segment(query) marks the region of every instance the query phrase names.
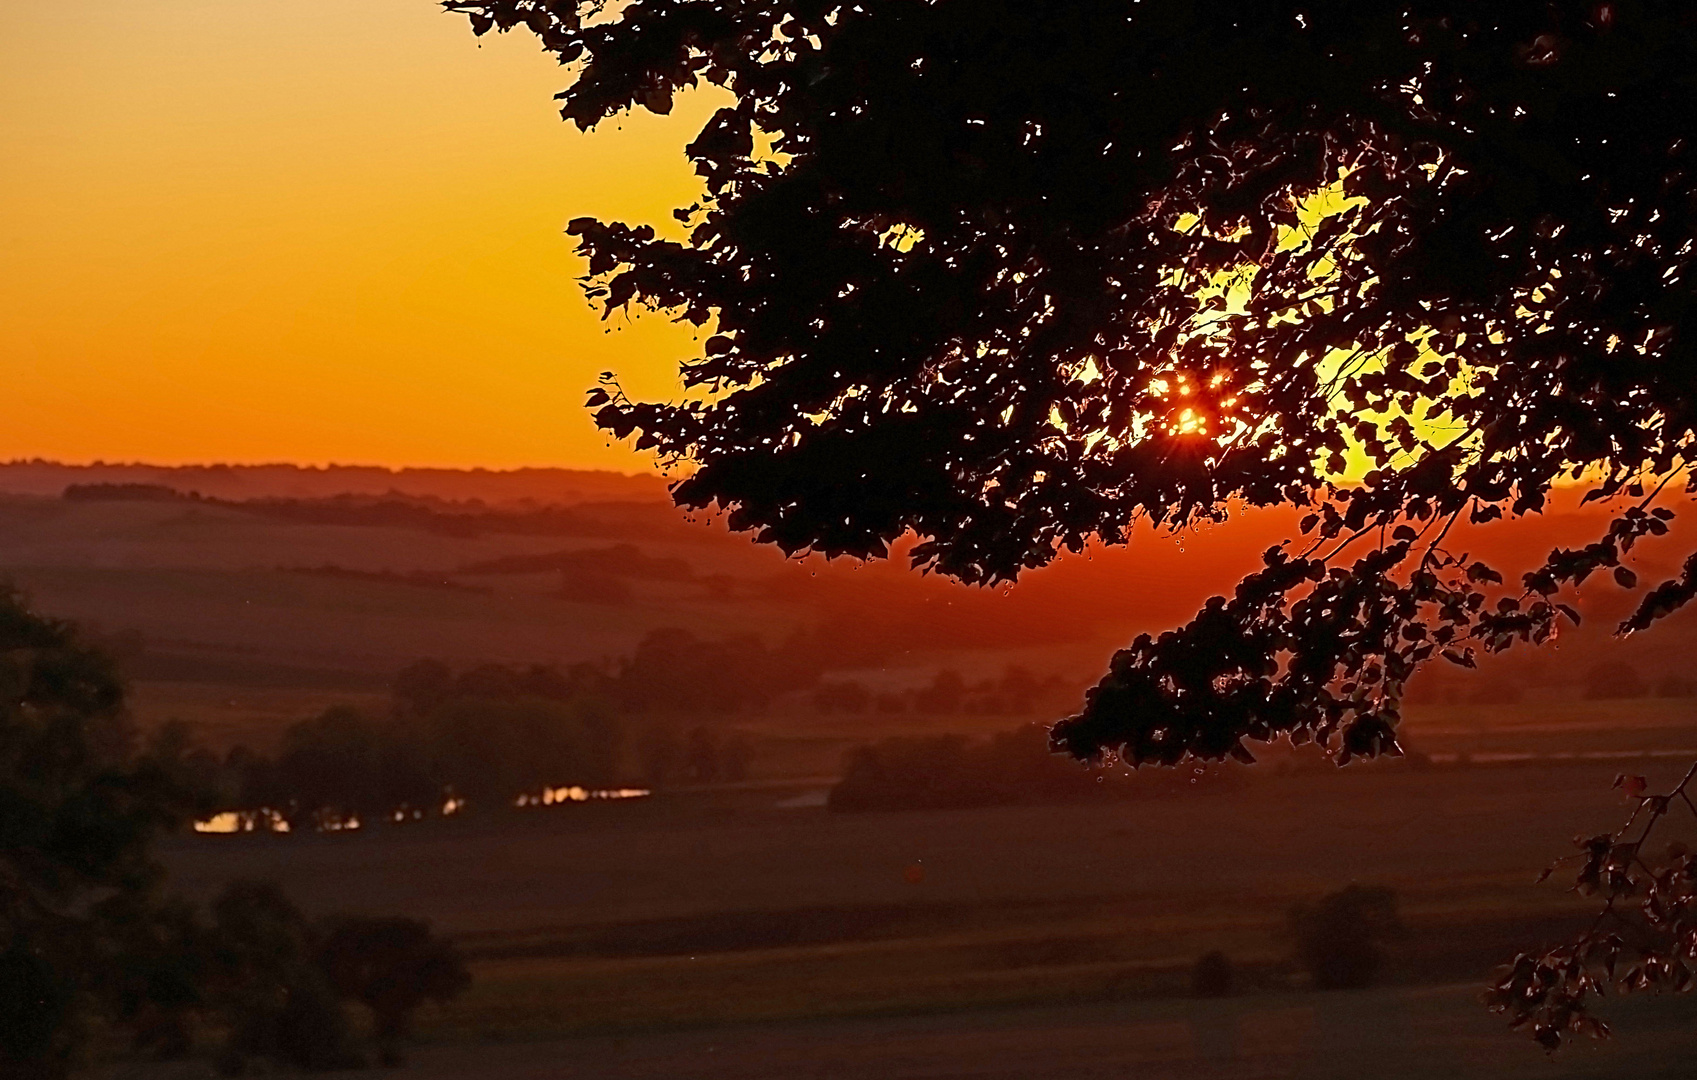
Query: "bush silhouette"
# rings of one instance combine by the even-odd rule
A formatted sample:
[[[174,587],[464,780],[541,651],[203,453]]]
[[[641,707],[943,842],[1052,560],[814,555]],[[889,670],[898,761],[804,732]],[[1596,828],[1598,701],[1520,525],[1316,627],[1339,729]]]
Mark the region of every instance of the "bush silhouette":
[[[1191,981],[1191,992],[1195,997],[1214,998],[1229,996],[1234,989],[1234,971],[1230,960],[1223,952],[1216,950],[1205,954],[1198,959],[1192,970]]]
[[[332,989],[370,1009],[381,1062],[386,1065],[401,1064],[401,1040],[410,1033],[414,1013],[426,1001],[444,1002],[463,992],[471,981],[463,961],[450,943],[434,938],[427,922],[403,917],[345,918],[330,924],[318,952],[318,963]]]
[[[1317,989],[1361,988],[1372,984],[1385,959],[1379,943],[1402,932],[1395,893],[1386,887],[1351,885],[1309,904],[1299,904],[1290,911],[1289,924],[1295,941],[1298,962]]]
[[[1586,672],[1584,695],[1587,700],[1631,699],[1647,696],[1648,688],[1636,668],[1626,662],[1600,662]]]
[[[241,881],[233,884],[214,902],[215,1003],[229,1033],[218,1067],[228,1076],[243,1073],[252,1058],[265,1058],[314,1072],[362,1066],[340,998],[317,962],[315,928],[274,883]]]

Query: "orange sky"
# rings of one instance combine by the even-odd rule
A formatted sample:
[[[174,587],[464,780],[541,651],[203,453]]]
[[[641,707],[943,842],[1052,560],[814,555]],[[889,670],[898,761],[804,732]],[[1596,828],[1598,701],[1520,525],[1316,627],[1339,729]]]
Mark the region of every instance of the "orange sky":
[[[551,98],[566,78],[526,35],[473,39],[465,23],[425,0],[58,0],[49,4],[0,3],[0,360],[7,369],[0,456],[181,462],[216,460],[512,466],[528,463],[642,469],[646,461],[621,447],[608,448],[579,405],[598,371],[616,368],[639,393],[666,395],[691,334],[652,317],[608,335],[573,281],[580,268],[562,226],[579,214],[670,225],[669,208],[692,201],[695,181],[679,149],[716,103],[699,94],[663,120],[644,113],[587,138],[559,119]]]

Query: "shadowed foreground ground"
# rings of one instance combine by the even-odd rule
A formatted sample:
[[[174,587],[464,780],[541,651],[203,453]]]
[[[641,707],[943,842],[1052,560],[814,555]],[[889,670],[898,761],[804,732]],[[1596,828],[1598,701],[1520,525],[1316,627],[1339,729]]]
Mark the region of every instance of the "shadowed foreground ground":
[[[884,1018],[730,1026],[668,1033],[512,1043],[435,1045],[418,1048],[396,1080],[613,1080],[1096,1080],[1102,1078],[1209,1080],[1469,1080],[1568,1080],[1628,1077],[1638,1080],[1691,1077],[1697,1056],[1697,998],[1669,997],[1611,1004],[1620,1037],[1608,1043],[1580,1042],[1550,1058],[1525,1039],[1509,1035],[1475,1003],[1476,985],[1318,994],[1254,995],[1220,1001],[1173,1000]],[[210,1075],[203,1068],[118,1072],[111,1079],[175,1080]]]

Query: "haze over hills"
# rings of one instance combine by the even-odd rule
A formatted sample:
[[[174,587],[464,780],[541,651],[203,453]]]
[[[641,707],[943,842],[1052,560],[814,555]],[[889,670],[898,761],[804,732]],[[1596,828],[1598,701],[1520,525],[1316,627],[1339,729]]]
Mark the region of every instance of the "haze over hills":
[[[854,680],[875,691],[923,688],[940,670],[959,670],[968,681],[996,676],[1011,664],[1063,680],[1074,696],[1099,675],[1112,652],[1137,634],[1178,626],[1212,593],[1227,590],[1295,527],[1294,514],[1252,512],[1171,538],[1140,528],[1128,547],[1065,555],[1012,588],[979,589],[912,572],[901,556],[875,564],[791,558],[672,506],[661,478],[562,469],[466,470],[367,467],[72,465],[32,460],[0,465],[0,567],[46,611],[86,622],[121,645],[140,701],[253,699],[258,691],[299,693],[314,702],[339,693],[381,692],[398,669],[423,656],[455,663],[617,663],[653,632],[677,627],[704,641],[751,636],[773,649],[802,636],[827,681]],[[1687,676],[1697,627],[1685,613],[1626,643],[1608,637],[1630,596],[1601,579],[1582,590],[1583,627],[1565,632],[1558,649],[1517,649],[1472,673],[1440,665],[1415,685],[1458,699],[1580,694],[1587,671],[1606,660],[1633,664],[1646,687]],[[1516,574],[1551,548],[1594,541],[1609,513],[1571,497],[1541,518],[1457,529],[1448,544]],[[1674,535],[1641,545],[1629,560],[1646,586],[1676,574],[1688,533],[1676,524]]]
[[[135,463],[67,464],[40,459],[0,462],[0,493],[59,496],[67,486],[95,484],[153,484],[224,499],[279,498],[319,498],[345,494],[368,495],[398,494],[452,500],[481,500],[491,503],[531,502],[567,505],[586,502],[665,499],[666,481],[658,476],[557,468],[482,469],[404,468],[359,465],[217,464],[164,466]]]

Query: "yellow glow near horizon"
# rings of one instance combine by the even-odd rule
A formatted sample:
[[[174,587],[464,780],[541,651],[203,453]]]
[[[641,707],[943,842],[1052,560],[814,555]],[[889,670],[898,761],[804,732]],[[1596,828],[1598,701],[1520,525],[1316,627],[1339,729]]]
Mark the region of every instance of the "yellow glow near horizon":
[[[7,401],[0,457],[169,461],[280,461],[507,466],[526,464],[648,469],[647,459],[605,441],[580,406],[598,371],[617,369],[635,394],[669,396],[692,333],[658,318],[602,323],[573,280],[582,268],[562,227],[580,214],[651,224],[676,233],[669,209],[692,201],[698,186],[680,148],[719,101],[705,93],[682,97],[671,117],[637,114],[587,137],[559,119],[552,97],[567,77],[527,34],[479,39],[430,0],[294,0],[290,4],[201,0],[69,0],[55,4],[0,4],[0,345]]]

